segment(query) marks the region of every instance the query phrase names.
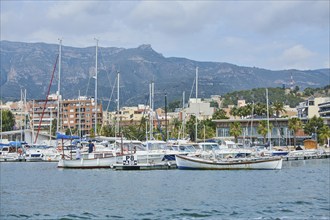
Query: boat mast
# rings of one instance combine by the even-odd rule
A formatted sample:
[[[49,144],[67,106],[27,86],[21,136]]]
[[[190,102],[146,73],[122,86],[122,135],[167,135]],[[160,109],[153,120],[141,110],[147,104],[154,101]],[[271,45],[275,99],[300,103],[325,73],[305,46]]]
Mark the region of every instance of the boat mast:
[[[153,95],[154,91],[154,82],[152,81],[149,86],[150,96],[150,112],[149,110],[150,114],[150,121],[149,140],[153,140],[153,109],[154,105],[153,107],[154,97]]]
[[[250,142],[251,142],[250,145],[251,148],[253,141],[253,136],[252,138],[253,132],[253,127],[254,113],[254,100],[252,103],[252,107],[251,122],[251,127],[250,136],[251,134],[250,139],[251,139]]]
[[[60,123],[60,103],[61,95],[60,97],[61,80],[61,56],[62,40],[61,38],[57,39],[59,40],[59,60],[58,77],[58,83],[57,100],[57,125],[56,130],[59,131]]]
[[[165,93],[165,141],[169,140],[168,139],[168,135],[167,137],[168,133],[168,129],[167,116],[167,93]]]
[[[195,125],[195,140],[197,143],[197,130],[198,124],[196,123],[198,123],[197,119],[198,113],[197,103],[198,93],[198,67],[196,67],[196,101],[195,99],[196,103],[196,110]]]
[[[81,124],[81,100],[80,89],[78,92],[78,96],[79,104],[78,102],[79,108],[79,123],[78,127],[79,131],[79,136],[81,140],[82,135]]]
[[[182,114],[183,123],[182,128],[182,139],[185,139],[186,135],[185,134],[185,115],[186,117],[185,108],[185,91],[183,91],[183,100],[182,111],[183,109]]]
[[[21,93],[20,108],[20,131],[21,129],[20,139],[21,143],[23,141],[22,136],[23,138],[23,92],[21,88]]]
[[[96,44],[96,53],[95,70],[95,123],[94,134],[96,137],[97,133],[97,92],[98,84],[97,86],[98,80],[98,76],[97,78],[98,74],[98,39],[95,38]]]
[[[119,91],[120,93],[119,86],[120,78],[120,74],[121,73],[117,72],[117,114],[116,121],[115,132],[115,136],[117,136],[117,131],[118,133],[120,132],[119,129],[119,122],[118,117],[119,119],[120,104],[119,100],[120,96]]]
[[[268,141],[270,149],[270,151],[272,147],[271,144],[271,139],[270,134],[271,134],[269,130],[270,129],[269,122],[269,107],[268,92],[268,88],[266,88],[266,100],[267,104],[266,102],[267,106],[267,125]]]

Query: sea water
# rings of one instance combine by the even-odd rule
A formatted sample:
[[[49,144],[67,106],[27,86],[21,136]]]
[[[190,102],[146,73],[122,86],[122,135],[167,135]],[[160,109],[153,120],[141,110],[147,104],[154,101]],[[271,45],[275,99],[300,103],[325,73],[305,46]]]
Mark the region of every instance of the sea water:
[[[284,161],[282,170],[247,170],[225,171],[165,170],[137,171],[116,171],[108,169],[79,170],[73,169],[57,169],[57,163],[27,163],[0,163],[1,172],[0,187],[0,219],[128,219],[330,219],[330,159],[318,159],[316,160],[290,161]]]

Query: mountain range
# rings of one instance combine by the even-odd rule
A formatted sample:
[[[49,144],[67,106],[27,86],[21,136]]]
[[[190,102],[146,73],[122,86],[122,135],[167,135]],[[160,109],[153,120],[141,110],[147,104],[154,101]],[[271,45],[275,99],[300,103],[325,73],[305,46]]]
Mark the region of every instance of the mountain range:
[[[164,106],[164,98],[166,93],[169,102],[182,99],[182,95],[185,90],[185,101],[190,97],[195,97],[195,90],[194,83],[196,70],[198,66],[198,97],[207,98],[211,95],[221,95],[234,91],[265,87],[289,87],[293,77],[294,85],[302,89],[309,87],[314,88],[329,85],[330,69],[304,70],[283,70],[275,71],[254,67],[244,67],[222,62],[200,62],[184,58],[166,57],[152,49],[151,45],[142,45],[136,48],[98,47],[98,98],[104,102],[105,107],[110,100],[110,108],[116,107],[116,80],[117,72],[120,73],[120,106],[143,104],[148,103],[149,85],[152,80],[155,85],[155,107]],[[1,71],[0,75],[1,97],[4,101],[11,100],[20,100],[21,89],[27,89],[27,100],[36,99],[45,99],[59,51],[59,45],[42,43],[30,43],[1,41]],[[61,93],[64,99],[77,98],[78,94],[86,96],[94,96],[95,84],[95,47],[78,48],[66,46],[62,46],[61,67]],[[56,93],[58,85],[58,62],[57,64],[51,88],[51,93]]]

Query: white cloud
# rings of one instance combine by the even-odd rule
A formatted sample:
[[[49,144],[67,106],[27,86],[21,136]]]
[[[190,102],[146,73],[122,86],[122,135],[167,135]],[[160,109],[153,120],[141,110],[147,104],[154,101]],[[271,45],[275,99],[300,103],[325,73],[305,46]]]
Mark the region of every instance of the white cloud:
[[[295,45],[295,46],[285,49],[279,58],[279,63],[283,63],[283,67],[287,69],[299,69],[303,68],[306,69],[310,69],[309,63],[308,61],[317,55],[313,52],[307,49],[302,45]]]
[[[151,44],[156,51],[167,56],[175,56],[204,61],[230,62],[235,64],[247,66],[255,66],[272,69],[295,68],[323,68],[329,66],[329,29],[330,17],[329,13],[330,1],[324,1],[19,1],[1,1],[1,40],[13,40],[11,41],[57,43],[58,37],[63,37],[63,45],[83,47],[94,45],[94,36],[100,39],[100,46],[109,46],[130,48],[143,44]]]

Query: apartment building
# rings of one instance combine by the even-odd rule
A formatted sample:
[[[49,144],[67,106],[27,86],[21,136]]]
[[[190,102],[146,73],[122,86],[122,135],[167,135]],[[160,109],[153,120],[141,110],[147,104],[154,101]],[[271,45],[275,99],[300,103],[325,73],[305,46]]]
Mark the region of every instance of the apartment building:
[[[305,120],[312,118],[313,116],[320,117],[319,109],[319,105],[323,103],[330,102],[330,97],[311,97],[309,98],[303,102],[299,103],[300,104],[296,107],[298,114],[298,118]]]
[[[97,105],[97,109],[96,120],[95,119],[95,101],[93,98],[89,98],[82,96],[78,97],[78,99],[74,99],[62,100],[58,109],[58,104],[56,96],[52,95],[46,100],[38,100],[32,101],[32,105],[30,102],[29,116],[30,114],[30,126],[35,130],[45,130],[50,131],[59,118],[59,131],[65,132],[68,129],[75,131],[75,135],[84,135],[89,134],[91,130],[95,128],[95,121],[97,121],[97,124],[102,124],[102,105],[101,103]]]

